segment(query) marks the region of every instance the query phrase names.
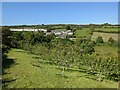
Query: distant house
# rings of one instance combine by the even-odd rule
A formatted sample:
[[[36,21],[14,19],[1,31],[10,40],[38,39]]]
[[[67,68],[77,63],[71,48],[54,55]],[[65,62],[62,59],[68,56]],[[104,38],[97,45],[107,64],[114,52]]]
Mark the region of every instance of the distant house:
[[[46,35],[50,35],[54,34],[58,37],[55,38],[63,38],[63,39],[67,37],[68,35],[71,36],[73,35],[73,32],[71,30],[61,29],[56,30],[52,30],[49,32],[48,33],[47,29],[41,29],[29,28],[25,27],[27,28],[22,28],[14,29],[12,28],[9,30],[14,31],[35,31],[35,32],[39,31],[43,31],[45,34]]]
[[[46,32],[46,35],[52,35],[52,32]]]
[[[22,28],[16,29],[11,28],[10,31],[40,31],[47,32],[47,29],[35,29],[33,28],[34,29],[30,28],[24,28],[20,29]]]
[[[63,35],[67,35],[69,34],[65,31],[63,31],[62,33]]]
[[[69,32],[68,35],[73,35],[73,32]]]
[[[60,35],[55,38],[60,38],[65,39],[67,37],[64,35]]]
[[[67,32],[73,32],[71,30],[67,30]]]
[[[47,31],[47,29],[39,29],[37,30],[42,31],[46,33]]]
[[[53,34],[57,35],[61,35],[63,33],[61,32],[56,32]]]
[[[70,30],[63,29],[59,29],[57,30],[52,30],[51,32],[55,34],[57,37],[55,38],[63,38],[63,39],[67,37],[68,35],[71,36],[73,35],[73,32]]]
[[[10,29],[10,31],[23,31],[23,29]]]
[[[53,30],[52,33],[54,33],[56,35],[62,35],[62,32],[57,30]]]

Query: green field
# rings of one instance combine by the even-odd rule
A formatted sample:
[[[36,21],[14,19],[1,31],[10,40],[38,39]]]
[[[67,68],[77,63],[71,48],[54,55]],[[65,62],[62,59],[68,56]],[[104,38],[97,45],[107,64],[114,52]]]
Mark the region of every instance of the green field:
[[[88,78],[86,73],[75,71],[66,71],[65,74],[66,77],[61,76],[57,75],[61,73],[61,71],[57,66],[44,63],[34,63],[38,60],[34,58],[35,56],[36,55],[31,55],[22,50],[18,49],[11,49],[8,54],[8,57],[12,59],[9,60],[12,60],[13,59],[15,63],[7,69],[5,69],[5,74],[3,76],[3,80],[8,80],[3,82],[5,83],[4,86],[6,86],[8,88],[116,88],[117,84],[117,83],[112,81],[106,80],[105,80],[101,82],[91,79]]]
[[[75,35],[76,37],[80,37],[89,36],[91,32],[89,28],[82,28],[84,29],[80,30],[79,29],[75,31]]]
[[[95,28],[95,31],[99,31],[112,32],[118,32],[118,28]]]
[[[103,37],[105,37],[105,42],[107,37],[107,41],[109,37],[113,37],[115,40],[118,40],[118,38],[117,38],[118,37],[118,34],[115,33],[113,32],[118,32],[118,28],[95,28],[95,31],[94,34],[95,36],[101,35],[101,34],[104,34]],[[75,31],[75,35],[76,37],[84,37],[84,36],[90,36],[90,33],[91,33],[90,28],[84,28],[80,30],[80,29],[78,29]],[[104,33],[104,32],[97,32],[97,31],[105,31],[105,32],[109,32],[109,33]],[[111,33],[110,33],[111,32]],[[116,37],[117,36],[117,37]]]

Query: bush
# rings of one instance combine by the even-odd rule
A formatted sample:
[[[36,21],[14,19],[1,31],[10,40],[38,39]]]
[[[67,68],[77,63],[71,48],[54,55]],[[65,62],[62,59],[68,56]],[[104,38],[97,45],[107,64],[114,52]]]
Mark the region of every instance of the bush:
[[[95,51],[93,47],[85,47],[84,49],[84,53],[87,54],[93,54],[91,53]]]
[[[108,40],[108,42],[114,43],[115,41],[111,36]]]
[[[66,26],[66,29],[69,30],[71,29],[70,26]]]
[[[80,46],[81,49],[84,49],[85,48],[85,44],[83,42]]]
[[[96,43],[103,43],[104,42],[101,36],[98,36],[96,40]]]
[[[117,58],[107,57],[102,58],[97,56],[96,54],[92,54],[90,55],[87,54],[83,55],[81,60],[79,61],[81,62],[79,66],[77,67],[81,68],[82,65],[87,67],[83,67],[83,68],[88,74],[97,75],[96,80],[102,81],[104,79],[109,79],[117,81],[119,80],[119,74],[120,72],[118,70],[119,66],[118,68],[118,59]]]
[[[90,43],[89,41],[89,46],[93,47],[97,44],[96,43],[95,41],[91,41]]]
[[[111,36],[108,40],[108,43],[110,46],[119,47],[119,42],[114,40]]]

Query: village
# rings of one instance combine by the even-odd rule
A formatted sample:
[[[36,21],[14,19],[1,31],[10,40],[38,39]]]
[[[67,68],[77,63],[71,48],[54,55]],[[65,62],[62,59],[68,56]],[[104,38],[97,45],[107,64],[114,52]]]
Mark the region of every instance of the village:
[[[52,34],[56,35],[56,38],[60,38],[64,39],[68,36],[73,36],[74,32],[73,34],[72,30],[68,30],[64,29],[53,30],[41,29],[27,28],[20,29],[22,28],[18,29],[15,29],[11,28],[10,31],[32,31],[36,32],[40,31],[45,33],[45,35],[52,35]]]

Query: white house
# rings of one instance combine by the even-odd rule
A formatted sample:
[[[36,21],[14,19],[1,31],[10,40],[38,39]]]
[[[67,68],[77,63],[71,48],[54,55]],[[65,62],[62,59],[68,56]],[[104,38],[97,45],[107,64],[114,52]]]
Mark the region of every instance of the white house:
[[[67,30],[66,32],[73,32],[71,30]]]
[[[68,32],[68,35],[73,35],[73,32]]]
[[[60,38],[65,39],[67,37],[64,35],[60,35],[55,38]]]
[[[52,35],[52,32],[46,32],[46,35]]]
[[[47,32],[47,29],[37,29],[40,31]]]
[[[54,32],[55,35],[61,35],[63,33],[61,32]]]
[[[40,31],[47,32],[47,29],[37,29],[27,28],[19,29],[15,29],[11,28],[10,31]]]

